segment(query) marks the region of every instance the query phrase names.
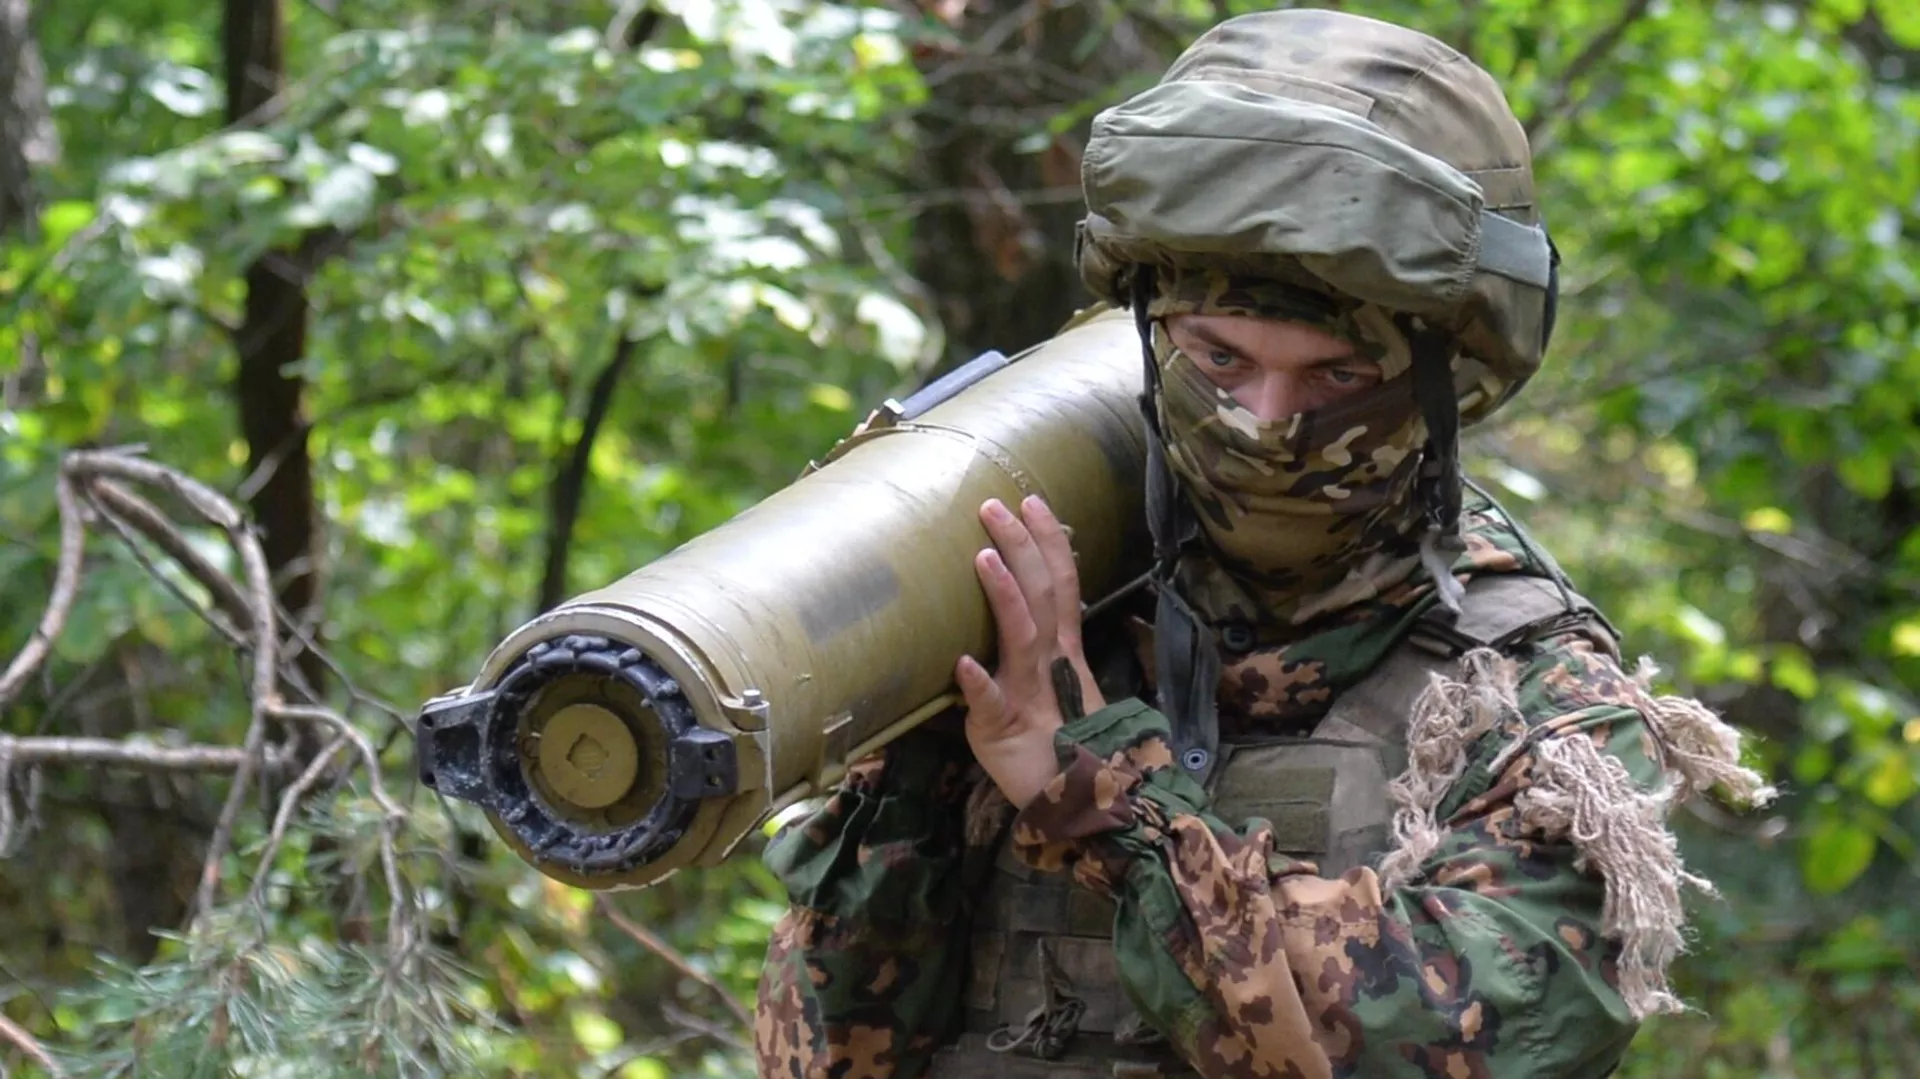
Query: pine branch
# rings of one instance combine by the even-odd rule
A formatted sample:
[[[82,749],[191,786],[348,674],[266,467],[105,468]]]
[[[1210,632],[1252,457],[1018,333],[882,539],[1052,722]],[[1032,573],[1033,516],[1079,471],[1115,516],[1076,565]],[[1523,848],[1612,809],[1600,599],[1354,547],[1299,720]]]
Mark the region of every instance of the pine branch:
[[[407,814],[390,796],[384,785],[378,755],[366,735],[333,710],[323,707],[274,704],[269,707],[268,714],[280,721],[302,721],[324,724],[336,730],[339,741],[352,744],[363,762],[372,796],[382,811],[379,848],[383,873],[389,892],[388,944],[395,956],[403,958],[413,943],[411,922],[406,915],[407,893],[399,873],[397,849],[399,825]],[[288,800],[296,796],[296,791],[288,791]],[[283,800],[282,813],[289,812]]]
[[[262,893],[268,880],[272,864],[284,840],[289,824],[300,803],[324,775],[341,749],[349,743],[345,736],[339,736],[315,755],[308,767],[288,789],[282,797],[267,839],[258,861],[249,897],[256,908],[264,909],[261,905]]]

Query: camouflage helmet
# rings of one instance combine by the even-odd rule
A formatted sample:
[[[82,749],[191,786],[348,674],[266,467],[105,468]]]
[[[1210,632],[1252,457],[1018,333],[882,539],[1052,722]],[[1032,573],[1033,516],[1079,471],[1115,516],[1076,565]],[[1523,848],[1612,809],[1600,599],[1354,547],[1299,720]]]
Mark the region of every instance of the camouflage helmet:
[[[1133,267],[1202,265],[1312,285],[1421,317],[1508,385],[1502,401],[1537,371],[1551,327],[1558,261],[1538,216],[1527,136],[1492,77],[1445,43],[1407,28],[1337,11],[1281,10],[1232,17],[1196,40],[1156,86],[1097,116],[1081,167],[1088,214],[1080,226],[1079,259],[1082,277],[1098,297],[1125,305]],[[1463,418],[1478,420],[1501,401],[1483,401]]]

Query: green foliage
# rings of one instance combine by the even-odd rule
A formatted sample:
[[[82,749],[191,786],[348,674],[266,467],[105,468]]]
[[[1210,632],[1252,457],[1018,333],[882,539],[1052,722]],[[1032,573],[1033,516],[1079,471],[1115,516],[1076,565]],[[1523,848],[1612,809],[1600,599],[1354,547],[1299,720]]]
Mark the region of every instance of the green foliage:
[[[592,452],[566,582],[576,590],[608,580],[730,516],[789,479],[878,399],[913,383],[945,350],[934,312],[907,275],[921,154],[914,118],[935,109],[948,28],[883,7],[801,0],[676,0],[637,48],[606,40],[616,5],[438,5],[396,0],[289,6],[286,107],[225,126],[217,5],[84,0],[35,11],[65,157],[43,175],[39,240],[0,242],[0,655],[26,643],[53,574],[53,465],[64,448],[130,443],[230,494],[250,489],[232,387],[250,263],[313,255],[300,377],[325,538],[326,642],[358,692],[408,705],[469,679],[489,645],[531,612],[543,572],[554,495],[601,372],[633,341]],[[1567,262],[1551,368],[1475,439],[1479,467],[1644,653],[1758,735],[1755,756],[1787,789],[1775,811],[1742,819],[1702,807],[1684,836],[1692,861],[1727,893],[1707,906],[1684,988],[1705,1013],[1650,1025],[1626,1075],[1892,1074],[1920,1027],[1920,927],[1908,911],[1920,788],[1920,249],[1920,20],[1899,0],[1756,3],[1375,0],[1349,8],[1422,26],[1468,49],[1499,77],[1532,130],[1549,224]],[[210,933],[166,941],[149,964],[112,959],[128,900],[113,887],[128,825],[110,807],[118,774],[47,770],[38,831],[0,880],[10,1016],[58,1049],[70,1074],[110,1074],[138,1051],[141,1074],[746,1075],[746,1055],[707,1030],[728,1022],[712,996],[595,916],[589,897],[541,879],[494,843],[480,820],[409,789],[406,735],[362,710],[412,811],[401,860],[418,940],[395,952],[364,789],[351,784],[277,854],[258,910],[230,893]],[[172,739],[232,744],[247,723],[243,673],[227,643],[181,606],[125,548],[95,539],[82,596],[45,680],[1,720],[7,734],[77,733],[94,696]],[[744,1003],[780,893],[749,854],[621,902]],[[1216,4],[1101,5],[1081,58],[1121,33],[1167,43],[1207,24]],[[190,868],[219,786],[155,783]],[[1131,83],[1029,119],[1024,149],[1042,153]],[[271,818],[248,814],[227,875],[244,891]],[[196,548],[223,559],[215,534],[188,533]]]

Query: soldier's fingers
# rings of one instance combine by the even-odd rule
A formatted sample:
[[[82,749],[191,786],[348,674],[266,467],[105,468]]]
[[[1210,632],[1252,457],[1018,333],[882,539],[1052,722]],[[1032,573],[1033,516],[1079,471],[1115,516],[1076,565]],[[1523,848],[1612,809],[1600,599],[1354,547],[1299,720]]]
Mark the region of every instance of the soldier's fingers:
[[[1000,653],[999,666],[1001,670],[1024,669],[1039,643],[1038,630],[1026,597],[999,552],[992,548],[984,548],[975,556],[976,573],[986,594],[997,627]]]
[[[981,515],[983,523],[1025,599],[1041,638],[1050,642],[1055,632],[1055,590],[1050,569],[1044,556],[1024,523],[996,498],[982,505]]]
[[[956,664],[955,681],[961,691],[967,707],[966,724],[978,731],[990,734],[997,731],[1006,721],[1005,697],[991,674],[979,663],[970,656],[963,655]]]
[[[1050,573],[1053,592],[1056,632],[1062,645],[1078,647],[1081,610],[1081,593],[1071,543],[1065,529],[1040,496],[1030,496],[1022,502],[1022,513],[1026,526]]]

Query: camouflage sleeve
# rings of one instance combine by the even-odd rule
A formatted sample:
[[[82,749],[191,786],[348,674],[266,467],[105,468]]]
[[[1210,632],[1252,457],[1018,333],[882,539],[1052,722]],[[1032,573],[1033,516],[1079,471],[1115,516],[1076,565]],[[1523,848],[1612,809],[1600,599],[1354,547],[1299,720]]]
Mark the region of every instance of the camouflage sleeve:
[[[789,892],[791,907],[774,928],[758,992],[755,1037],[759,1076],[786,1079],[909,1079],[922,1073],[933,1051],[957,1016],[965,962],[964,932],[957,933],[969,756],[963,737],[922,728],[852,766],[835,793],[815,812],[782,830],[768,846],[765,862]]]
[[[1595,868],[1595,852],[1609,843],[1632,859],[1672,839],[1661,822],[1666,802],[1645,792],[1660,777],[1631,682],[1604,656],[1576,647],[1553,649],[1521,670],[1505,667],[1504,717],[1473,738],[1455,740],[1455,760],[1425,760],[1438,779],[1422,835],[1417,814],[1395,818],[1401,871],[1360,867],[1337,879],[1322,878],[1312,864],[1278,855],[1265,820],[1231,828],[1208,811],[1205,792],[1174,767],[1164,718],[1138,701],[1125,701],[1067,725],[1055,743],[1062,772],[1014,822],[1016,851],[1039,869],[1065,870],[1116,900],[1115,945],[1121,977],[1135,1005],[1207,1077],[1600,1077],[1610,1072],[1634,1034],[1638,1013],[1620,991],[1622,941],[1601,932],[1615,905],[1614,884]],[[1570,762],[1579,798],[1568,799],[1563,768],[1545,785],[1543,765]],[[1650,848],[1626,832],[1651,820]],[[1404,777],[1394,793],[1403,811],[1409,794]],[[1408,739],[1416,763],[1424,757],[1417,733]],[[1628,888],[1627,901],[1644,902],[1650,890]]]

